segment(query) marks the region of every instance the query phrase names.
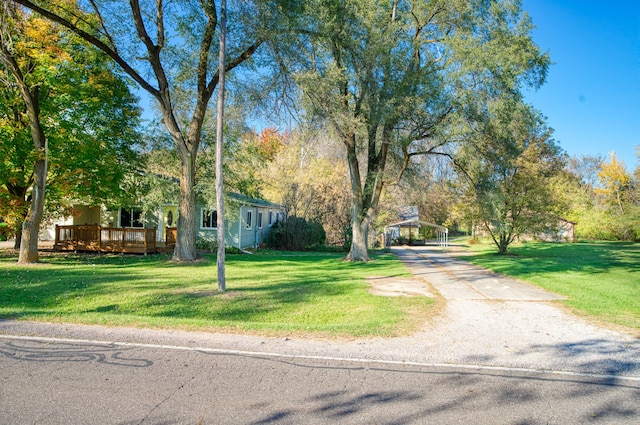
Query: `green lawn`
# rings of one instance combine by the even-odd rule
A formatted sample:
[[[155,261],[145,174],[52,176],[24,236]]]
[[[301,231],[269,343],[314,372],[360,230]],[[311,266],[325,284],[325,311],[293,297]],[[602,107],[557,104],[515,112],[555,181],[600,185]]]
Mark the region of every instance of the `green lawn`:
[[[494,246],[489,244],[472,245],[473,255],[463,257],[467,260],[500,273],[521,279],[567,297],[565,304],[580,314],[591,316],[603,321],[626,327],[637,333],[640,328],[640,244],[603,242],[597,243],[555,244],[547,243],[529,243],[510,247],[510,251],[513,255],[502,256],[496,255]]]
[[[365,277],[407,275],[407,269],[391,255],[376,255],[373,262],[354,264],[342,261],[339,254],[313,253],[261,253],[254,255],[227,255],[227,293],[217,294],[215,256],[207,255],[194,264],[176,264],[166,256],[142,256],[56,254],[41,256],[41,264],[25,266],[16,265],[16,256],[0,252],[0,318],[186,329],[257,332],[271,334],[305,334],[341,336],[383,336],[400,335],[413,331],[430,311],[433,301],[425,297],[408,298],[375,296],[368,293]]]

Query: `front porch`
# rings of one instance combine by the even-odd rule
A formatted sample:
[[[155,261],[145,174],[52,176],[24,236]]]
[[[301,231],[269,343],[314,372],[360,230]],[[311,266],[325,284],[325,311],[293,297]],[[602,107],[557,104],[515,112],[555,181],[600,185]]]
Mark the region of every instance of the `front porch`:
[[[122,227],[118,228],[104,227],[97,225],[56,225],[55,232],[54,250],[69,251],[108,252],[143,254],[166,252],[174,249],[176,237],[176,228],[166,228],[166,242],[156,240],[157,229],[135,228]]]

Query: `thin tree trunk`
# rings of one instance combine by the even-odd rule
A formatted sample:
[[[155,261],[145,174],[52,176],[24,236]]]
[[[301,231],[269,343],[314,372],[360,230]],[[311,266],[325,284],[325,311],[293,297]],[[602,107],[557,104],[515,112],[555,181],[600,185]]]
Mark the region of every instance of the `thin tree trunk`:
[[[217,227],[217,238],[218,242],[217,257],[217,270],[218,292],[226,292],[225,259],[225,227],[224,212],[225,208],[224,203],[223,166],[223,141],[225,83],[225,60],[226,38],[226,0],[221,0],[220,31],[219,70],[219,75],[217,107],[216,150],[216,198],[217,218],[218,222]]]
[[[15,233],[14,250],[19,250],[21,245],[22,235],[22,226],[24,222],[24,218],[22,218],[22,219],[19,223],[15,223],[18,225],[13,229],[15,229]]]
[[[32,200],[29,210],[22,226],[20,249],[18,263],[33,263],[38,261],[38,238],[41,220],[43,215],[45,199],[46,177],[47,169],[46,158],[41,158],[36,161],[34,169],[34,182]]]
[[[27,85],[25,77],[17,61],[7,47],[4,38],[0,44],[0,60],[9,70],[13,77],[25,104],[36,155],[36,161],[34,165],[34,179],[31,203],[25,219],[22,225],[22,235],[18,263],[31,263],[39,261],[37,248],[40,225],[44,209],[47,172],[47,149],[46,138],[39,119],[39,90],[37,86],[30,89]]]

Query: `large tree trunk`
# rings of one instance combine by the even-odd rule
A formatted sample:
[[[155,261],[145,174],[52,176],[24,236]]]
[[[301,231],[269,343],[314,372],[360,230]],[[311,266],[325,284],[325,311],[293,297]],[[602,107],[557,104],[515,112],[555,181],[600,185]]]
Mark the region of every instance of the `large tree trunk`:
[[[352,241],[350,251],[347,257],[348,260],[353,261],[367,261],[370,259],[368,253],[368,240],[369,220],[358,220],[355,216],[355,210],[354,212],[354,217],[352,220]]]
[[[388,131],[383,132],[386,141],[380,151],[376,155],[375,148],[375,131],[370,133],[367,170],[363,181],[356,149],[356,137],[354,133],[345,136],[343,140],[347,149],[347,156],[352,192],[352,243],[347,259],[351,261],[369,261],[368,248],[368,237],[369,227],[377,210],[383,187],[383,175],[386,161],[388,141]]]
[[[195,242],[196,238],[195,234],[196,228],[196,204],[194,187],[195,185],[195,165],[194,154],[187,152],[180,152],[182,161],[180,183],[179,206],[179,214],[176,225],[177,229],[177,237],[173,257],[174,261],[192,261],[197,258]]]
[[[8,48],[3,37],[0,43],[0,61],[6,66],[13,77],[25,104],[36,155],[36,161],[34,165],[34,179],[31,204],[25,220],[22,225],[22,235],[18,263],[30,263],[39,261],[37,247],[40,224],[44,208],[47,171],[47,148],[45,135],[39,119],[39,90],[37,86],[31,88],[27,85],[26,80],[19,63]]]

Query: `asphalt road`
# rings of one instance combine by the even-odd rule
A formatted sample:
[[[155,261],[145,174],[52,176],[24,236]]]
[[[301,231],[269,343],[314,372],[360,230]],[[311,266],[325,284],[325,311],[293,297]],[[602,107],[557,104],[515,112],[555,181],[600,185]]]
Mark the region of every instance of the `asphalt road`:
[[[348,360],[161,345],[88,341],[2,335],[0,341],[0,423],[5,424],[360,424],[588,424],[639,424],[640,379],[538,372],[504,368],[455,367],[369,360]]]

